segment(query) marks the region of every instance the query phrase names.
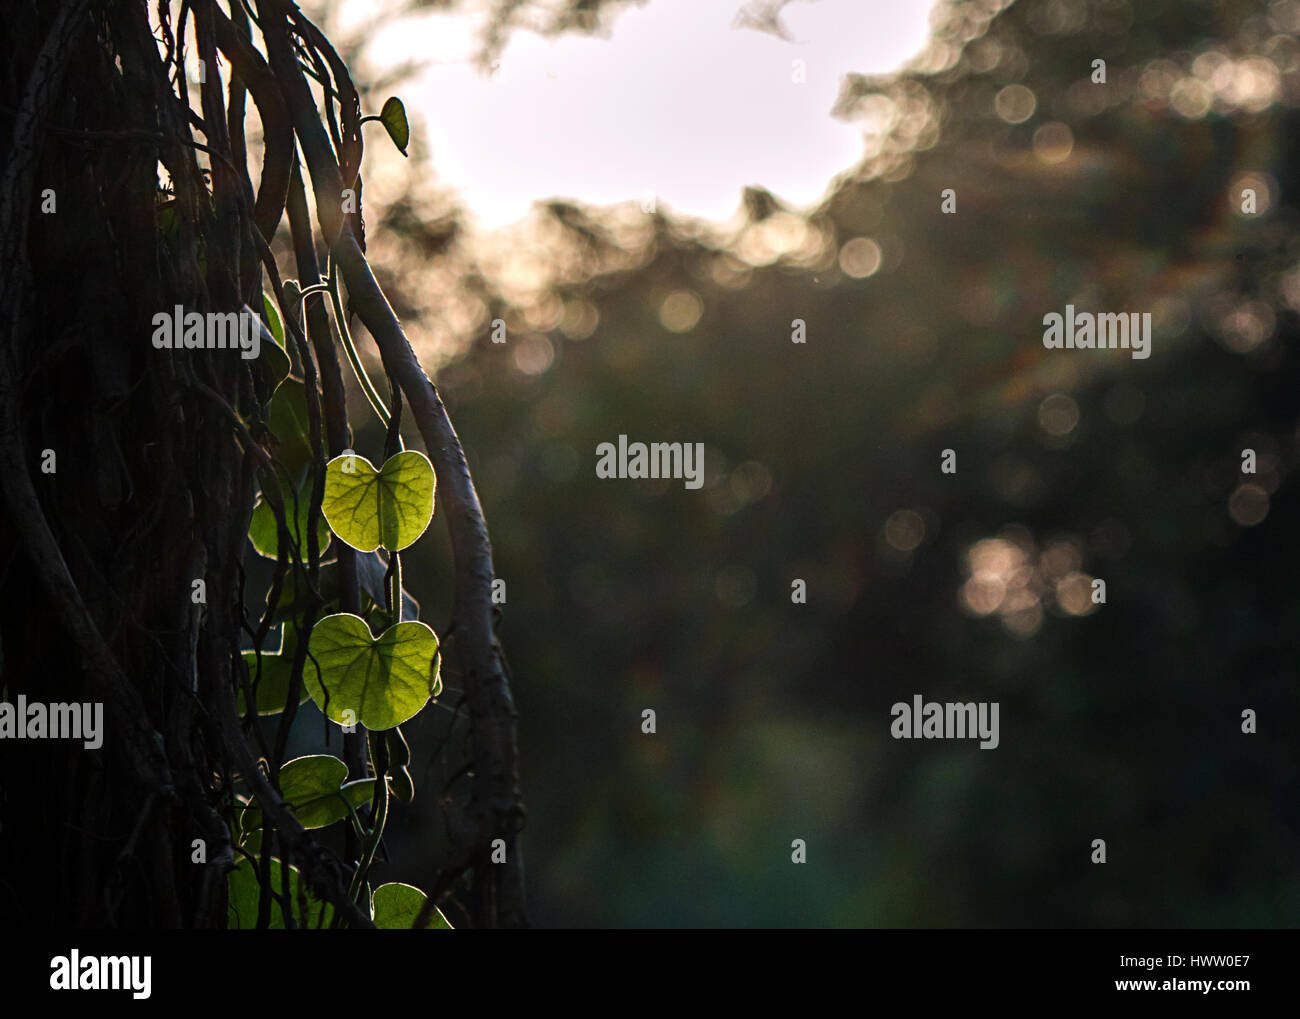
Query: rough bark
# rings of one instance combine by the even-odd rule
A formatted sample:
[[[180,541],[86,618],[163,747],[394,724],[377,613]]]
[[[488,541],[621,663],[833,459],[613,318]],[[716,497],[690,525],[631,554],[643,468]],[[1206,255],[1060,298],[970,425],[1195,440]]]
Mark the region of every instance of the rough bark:
[[[303,82],[295,62],[272,69],[248,41],[250,25],[242,10],[194,0],[188,25],[164,26],[164,47],[174,51],[190,33],[207,67],[232,67],[239,78],[228,95],[216,74],[198,87],[196,113],[180,100],[141,3],[124,0],[64,0],[8,9],[0,51],[0,422],[0,700],[105,704],[103,747],[88,751],[75,741],[0,739],[0,922],[36,927],[224,927],[226,874],[235,861],[228,823],[235,780],[248,782],[266,808],[277,848],[354,927],[370,924],[347,897],[347,868],[300,827],[278,798],[278,753],[260,770],[265,748],[236,712],[235,691],[245,679],[239,649],[244,620],[242,560],[253,501],[272,449],[249,423],[259,420],[258,368],[225,350],[154,350],[151,318],[160,310],[228,312],[261,307],[264,269],[277,296],[284,297],[266,241],[289,205],[298,272],[305,286],[319,278],[308,212],[294,157],[294,133],[319,132],[336,178],[340,167],[314,104],[309,125],[285,98]],[[481,874],[490,837],[514,838],[520,819],[513,709],[490,624],[491,546],[455,434],[351,235],[337,251],[363,318],[379,338],[385,365],[407,396],[439,476],[457,556],[457,625],[480,769],[454,858],[439,863],[449,883],[469,868]],[[289,340],[306,375],[319,464],[350,440],[339,365],[319,299],[306,316],[286,315]],[[525,923],[518,862],[479,879],[481,926]],[[290,22],[342,82],[346,72],[319,33],[286,5],[268,1],[259,20],[285,46]],[[251,192],[243,133],[244,95],[252,96],[270,133],[258,194]],[[355,110],[344,104],[343,165],[350,181],[362,156]],[[344,609],[356,609],[356,565],[344,554]],[[190,598],[197,579],[206,581],[206,605]],[[193,862],[193,840],[205,843],[206,863]],[[336,239],[338,224],[322,220],[316,229]],[[173,192],[160,196],[159,163]],[[208,153],[211,173],[201,170],[197,153]]]

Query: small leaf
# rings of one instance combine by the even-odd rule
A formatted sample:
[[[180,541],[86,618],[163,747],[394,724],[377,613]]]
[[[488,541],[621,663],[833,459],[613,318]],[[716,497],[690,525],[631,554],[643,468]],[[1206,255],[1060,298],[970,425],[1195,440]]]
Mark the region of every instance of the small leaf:
[[[409,125],[402,101],[396,97],[390,97],[384,104],[379,117],[390,137],[400,152],[405,156],[409,138]]]
[[[258,827],[252,829],[242,828],[238,843],[241,846],[247,851],[254,854],[259,854],[261,847],[262,829]],[[260,811],[257,816],[260,818]]]
[[[362,552],[371,552],[381,546],[391,551],[400,551],[412,544],[423,534],[433,514],[436,477],[428,458],[418,451],[409,450],[394,454],[378,473],[366,458],[355,454],[342,454],[327,463],[323,508],[330,527],[342,541]]]
[[[320,669],[319,679],[315,668],[306,668],[303,678],[313,700],[330,719],[341,724],[348,720],[343,713],[350,710],[356,714],[350,719],[378,732],[399,725],[418,713],[442,685],[431,676],[431,667],[438,650],[438,640],[433,630],[424,623],[413,621],[397,623],[375,639],[363,619],[348,613],[337,613],[321,619],[311,631],[310,650]]]
[[[324,828],[347,818],[349,814],[344,798],[355,807],[368,802],[372,796],[374,779],[368,778],[345,784],[348,769],[344,762],[330,755],[309,755],[285,762],[280,773],[280,786],[283,799],[305,829]],[[242,813],[241,830],[250,831],[262,826],[261,808],[251,806]]]
[[[264,403],[271,399],[278,388],[291,372],[292,362],[285,348],[283,325],[275,308],[268,296],[263,293],[263,312],[266,317],[265,322],[259,317],[260,333],[257,363],[263,374],[264,392],[258,393]],[[253,315],[252,309],[245,305],[245,314]]]
[[[311,495],[311,475],[309,471],[299,481],[296,494],[296,513],[293,499],[286,495],[284,499],[285,520],[291,539],[296,543],[301,560],[305,563],[308,558],[307,537]],[[263,495],[259,495],[250,521],[249,538],[258,553],[267,558],[276,559],[279,546],[277,522],[273,510]],[[323,511],[317,518],[318,552],[323,553],[329,545],[330,531]]]
[[[407,766],[395,766],[390,769],[388,776],[390,793],[398,799],[407,803],[412,802],[415,794],[413,779]]]
[[[310,600],[310,594],[304,583],[301,592],[296,581],[297,571],[291,570],[285,574],[280,591],[280,595],[272,614],[272,623],[276,624],[299,617],[303,614]],[[317,584],[325,607],[337,603],[339,595],[338,566],[336,562],[321,564]],[[269,599],[270,591],[266,593]]]
[[[284,328],[276,306],[270,295],[264,292],[263,297],[264,315],[271,334],[282,348],[286,347]]]
[[[256,807],[250,807],[242,811],[239,818],[239,835],[237,841],[246,851],[256,854],[260,852],[263,827],[262,811]],[[342,785],[339,794],[346,797],[354,809],[371,801],[373,794],[374,778],[367,778]],[[347,816],[346,809],[343,816]]]
[[[381,885],[374,890],[372,898],[373,906],[373,921],[378,929],[411,929],[417,916],[427,899],[426,893],[417,888],[407,884],[393,882]],[[453,929],[441,911],[436,908],[427,929]]]
[[[257,925],[260,890],[255,862],[242,856],[238,864],[228,875],[228,929],[255,929]],[[332,921],[333,907],[314,898],[309,889],[304,889],[307,903],[306,927],[328,929]],[[303,920],[299,913],[299,891],[303,883],[298,869],[291,865],[289,869],[290,885],[288,899],[295,922],[302,924]],[[280,859],[272,858],[270,862],[270,882],[273,893],[279,894],[283,889]],[[278,901],[272,900],[268,928],[284,929],[283,913]]]
[[[259,715],[272,715],[284,710],[288,695],[297,640],[297,631],[293,622],[289,621],[281,628],[280,647],[277,651],[263,651],[261,658],[261,680],[257,680],[257,658],[255,650],[244,650],[242,655],[249,668],[249,683],[257,683],[255,692]],[[237,692],[239,715],[243,715],[247,711],[242,684]],[[304,704],[310,697],[304,685],[299,702]],[[304,670],[304,676],[310,668],[309,661]]]

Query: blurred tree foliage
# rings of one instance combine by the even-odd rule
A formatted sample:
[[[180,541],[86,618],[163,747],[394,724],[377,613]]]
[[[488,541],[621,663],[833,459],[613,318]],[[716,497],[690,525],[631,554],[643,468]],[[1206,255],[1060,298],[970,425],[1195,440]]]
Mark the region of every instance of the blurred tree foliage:
[[[810,215],[796,215],[757,187],[744,196],[745,219],[729,239],[657,213],[629,216],[553,201],[539,244],[555,271],[549,291],[527,307],[511,306],[480,278],[485,313],[473,347],[438,379],[470,448],[509,596],[503,613],[520,710],[533,916],[542,925],[1293,926],[1300,911],[1295,672],[1300,606],[1289,579],[1300,567],[1292,473],[1297,463],[1300,153],[1300,3],[1191,0],[975,0],[940,5],[931,49],[901,75],[847,80],[836,113],[863,126],[868,154]],[[1001,746],[891,740],[889,706],[919,693],[930,699],[1001,702]],[[705,443],[706,485],[596,479],[594,448],[624,433],[631,439]],[[1151,311],[1154,352],[1044,350],[1042,316],[1070,304],[1087,311]],[[1091,577],[1106,580],[1105,606],[1081,596]],[[412,222],[412,235],[434,262],[447,256]],[[1259,213],[1241,215],[1241,188],[1257,189]],[[507,321],[507,343],[490,343],[488,318]],[[807,839],[808,864],[790,863],[791,839]],[[958,474],[939,473],[942,449],[957,450]],[[1089,862],[1092,839],[1106,839],[1109,863]],[[1259,712],[1258,735],[1240,732],[1244,708]],[[657,710],[658,734],[641,734],[642,709]],[[791,604],[793,579],[807,580],[808,604]],[[1257,475],[1240,473],[1246,447],[1259,455]],[[957,214],[941,213],[942,189],[956,190]],[[807,343],[791,342],[793,320],[806,322]]]

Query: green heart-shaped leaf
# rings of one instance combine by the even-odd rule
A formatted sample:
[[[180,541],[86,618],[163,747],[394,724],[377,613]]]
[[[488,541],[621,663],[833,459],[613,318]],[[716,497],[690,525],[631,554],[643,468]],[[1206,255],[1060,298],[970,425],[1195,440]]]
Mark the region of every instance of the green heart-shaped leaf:
[[[436,477],[428,458],[418,451],[410,450],[395,454],[378,473],[366,458],[355,454],[343,454],[327,463],[323,508],[330,527],[341,540],[362,552],[372,552],[381,545],[390,551],[400,551],[415,542],[427,527],[433,513]]]
[[[373,921],[378,929],[411,929],[416,918],[427,899],[426,893],[417,888],[407,884],[392,882],[380,886],[374,890],[372,898],[373,906]],[[440,910],[436,909],[427,929],[453,929]]]
[[[398,150],[405,156],[409,138],[409,125],[402,101],[396,97],[391,97],[384,103],[379,118]]]
[[[430,698],[442,691],[437,663],[438,640],[433,630],[421,621],[399,622],[374,639],[364,619],[349,613],[337,613],[321,619],[312,630],[309,650],[320,668],[320,677],[310,665],[303,676],[312,698],[330,720],[343,724],[350,721],[379,732],[400,725],[420,711]]]
[[[279,650],[273,651],[264,651],[261,656],[261,679],[257,679],[257,656],[254,650],[244,650],[242,655],[249,668],[249,682],[257,684],[255,691],[259,715],[272,715],[284,710],[289,691],[293,662],[297,644],[297,630],[292,622],[286,622],[281,630]],[[239,712],[241,716],[247,711],[242,685],[237,693]],[[304,703],[310,697],[305,688],[301,692],[299,703]],[[310,667],[309,662],[304,670],[304,678]]]
[[[309,755],[285,762],[280,773],[280,786],[283,799],[305,829],[323,828],[347,818],[349,813],[344,797],[355,807],[368,802],[372,796],[374,779],[368,778],[345,784],[348,769],[344,762],[330,755]],[[251,831],[262,826],[261,809],[251,805],[243,813],[240,826],[243,831]]]
[[[272,623],[276,624],[302,616],[311,600],[311,595],[305,582],[300,591],[297,577],[300,571],[290,569],[284,577],[279,596],[272,615]],[[339,567],[337,562],[321,563],[317,583],[323,606],[330,607],[335,606],[339,598]],[[306,570],[301,573],[306,577]]]
[[[307,539],[312,485],[311,472],[307,471],[299,480],[296,490],[296,514],[294,497],[284,493],[285,521],[292,541],[296,543],[301,560],[305,563],[308,557]],[[255,505],[250,522],[248,536],[258,553],[267,558],[276,559],[279,546],[277,525],[274,512],[262,494]],[[329,545],[330,533],[328,522],[323,512],[317,517],[317,538],[318,552],[323,553]]]
[[[257,924],[260,889],[255,862],[242,856],[238,864],[228,875],[228,929],[255,929]],[[332,921],[333,907],[314,898],[309,889],[303,888],[308,906],[305,926],[328,928]],[[299,891],[302,886],[301,876],[297,868],[290,865],[289,900],[294,922],[303,923],[298,911]],[[277,894],[283,890],[280,859],[272,858],[270,864],[270,881],[273,892]],[[283,929],[285,924],[279,902],[272,900],[268,925],[270,929]]]
[[[237,843],[249,852],[256,853],[260,852],[263,826],[262,810],[255,806],[248,806],[239,814]],[[338,792],[355,808],[371,801],[373,794],[374,778],[366,778],[342,785]],[[325,827],[346,817],[349,813],[335,796],[334,800],[343,816],[316,827]]]

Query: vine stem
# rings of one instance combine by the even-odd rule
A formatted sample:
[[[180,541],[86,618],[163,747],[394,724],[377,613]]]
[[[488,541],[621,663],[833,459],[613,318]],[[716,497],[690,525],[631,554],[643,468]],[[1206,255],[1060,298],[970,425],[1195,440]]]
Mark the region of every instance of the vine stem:
[[[402,571],[399,552],[390,552],[390,560],[389,564],[390,582],[389,594],[390,602],[390,611],[392,615],[394,624],[401,622],[402,604]]]
[[[367,734],[370,753],[375,773],[375,782],[373,824],[363,843],[362,854],[349,888],[349,897],[355,902],[365,885],[366,877],[384,832],[388,810],[389,794],[387,779],[388,757],[386,742],[382,736],[371,730]]]
[[[391,415],[364,368],[350,334],[342,304],[339,289],[339,275],[332,253],[327,262],[327,280],[331,306],[338,333],[350,364],[371,406],[385,428],[389,425]]]

